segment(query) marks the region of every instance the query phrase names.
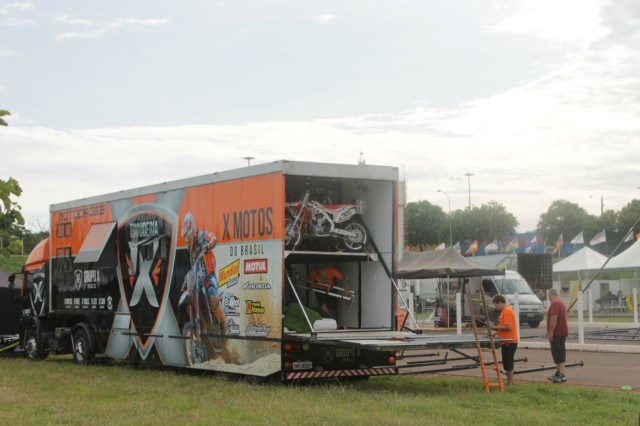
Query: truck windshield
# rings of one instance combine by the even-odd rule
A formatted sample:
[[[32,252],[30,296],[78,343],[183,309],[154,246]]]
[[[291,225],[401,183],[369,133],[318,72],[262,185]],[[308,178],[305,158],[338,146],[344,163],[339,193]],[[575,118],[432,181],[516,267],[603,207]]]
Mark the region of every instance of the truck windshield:
[[[501,279],[499,278],[495,280],[501,294],[512,294],[516,293],[521,294],[533,294],[533,292],[526,281],[519,279]]]

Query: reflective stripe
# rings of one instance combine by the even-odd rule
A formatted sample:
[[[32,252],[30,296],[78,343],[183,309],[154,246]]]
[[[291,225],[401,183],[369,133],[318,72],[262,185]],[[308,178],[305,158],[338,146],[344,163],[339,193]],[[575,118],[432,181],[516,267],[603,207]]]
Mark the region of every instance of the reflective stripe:
[[[290,380],[297,379],[320,378],[341,377],[371,376],[380,375],[392,375],[397,374],[397,368],[393,367],[387,368],[358,369],[350,370],[325,370],[319,371],[297,372],[287,373],[286,379]]]

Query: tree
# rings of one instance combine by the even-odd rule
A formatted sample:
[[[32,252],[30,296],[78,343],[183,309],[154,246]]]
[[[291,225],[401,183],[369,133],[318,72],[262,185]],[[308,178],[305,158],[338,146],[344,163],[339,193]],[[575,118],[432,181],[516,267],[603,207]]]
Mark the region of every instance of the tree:
[[[626,205],[619,211],[617,219],[617,226],[623,237],[626,233],[640,218],[640,199],[634,199]],[[633,229],[634,234],[640,233],[640,224]]]
[[[447,217],[443,210],[438,206],[432,204],[425,200],[406,204],[404,212],[405,227],[407,227],[406,244],[423,248],[428,244],[437,244],[443,241],[449,241],[448,234],[449,230]],[[446,238],[443,237],[443,230],[446,229]]]
[[[549,241],[556,241],[560,234],[563,234],[564,241],[567,243],[575,236],[584,230],[591,231],[593,220],[585,209],[574,203],[564,200],[557,200],[552,202],[547,211],[541,214],[537,227],[537,232],[543,235]],[[585,236],[585,243],[587,241]]]
[[[0,110],[0,125],[5,126],[6,126],[9,124],[1,117],[11,115],[11,114],[9,111],[5,110]]]
[[[8,236],[14,224],[24,225],[24,219],[20,211],[20,207],[16,202],[12,200],[11,196],[21,196],[22,190],[15,179],[11,177],[6,181],[0,179],[0,238],[3,237]],[[12,247],[6,248],[4,247],[0,248],[0,253],[8,256],[12,252],[18,251],[22,248],[15,245]]]
[[[508,235],[514,234],[518,224],[516,217],[507,211],[505,207],[495,201],[491,201],[473,209],[457,210],[453,213],[452,218],[454,233],[454,240],[469,240],[488,241]]]

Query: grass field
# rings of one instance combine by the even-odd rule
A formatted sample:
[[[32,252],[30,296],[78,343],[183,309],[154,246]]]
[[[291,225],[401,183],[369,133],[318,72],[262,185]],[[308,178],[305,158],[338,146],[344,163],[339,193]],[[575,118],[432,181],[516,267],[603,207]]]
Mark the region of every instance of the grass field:
[[[27,258],[27,255],[12,255],[7,257],[0,255],[0,269],[4,269],[5,271],[12,272],[16,272],[20,271],[25,262]]]
[[[73,365],[69,357],[53,357],[43,362],[35,363],[20,359],[0,359],[0,400],[3,424],[243,424],[350,425],[354,424],[423,425],[525,425],[560,424],[565,425],[638,424],[640,396],[637,392],[572,387],[548,384],[520,384],[503,394],[495,392],[489,395],[483,392],[481,381],[469,379],[402,377],[377,378],[351,385],[329,383],[303,386],[297,385],[255,385],[242,380],[231,380],[216,376],[161,370],[142,369],[120,363],[85,367]]]

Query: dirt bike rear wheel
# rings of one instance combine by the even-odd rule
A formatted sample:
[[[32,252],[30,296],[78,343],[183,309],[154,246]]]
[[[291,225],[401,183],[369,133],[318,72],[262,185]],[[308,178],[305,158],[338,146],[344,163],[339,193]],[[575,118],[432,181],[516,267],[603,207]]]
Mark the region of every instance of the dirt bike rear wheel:
[[[187,364],[190,366],[200,364],[208,360],[208,356],[205,349],[202,338],[198,339],[197,340],[195,327],[191,322],[187,322],[184,327],[182,335],[187,339],[184,340],[185,348],[185,352],[187,360]]]
[[[345,230],[353,234],[353,237],[345,237],[344,242],[347,248],[353,251],[358,251],[362,249],[366,243],[368,238],[366,230],[363,225],[357,222],[351,222],[345,226]]]

